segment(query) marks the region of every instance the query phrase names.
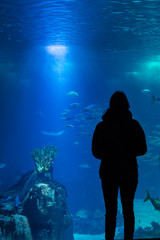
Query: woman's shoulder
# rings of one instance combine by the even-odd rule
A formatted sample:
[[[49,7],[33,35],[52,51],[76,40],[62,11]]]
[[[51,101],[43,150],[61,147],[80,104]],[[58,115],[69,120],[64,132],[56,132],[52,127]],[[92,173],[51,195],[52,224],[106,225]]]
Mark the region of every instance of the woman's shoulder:
[[[132,119],[131,122],[131,127],[135,132],[139,131],[143,131],[143,129],[139,122],[135,119]]]
[[[100,130],[104,128],[104,122],[103,121],[99,122],[96,126],[96,130]]]

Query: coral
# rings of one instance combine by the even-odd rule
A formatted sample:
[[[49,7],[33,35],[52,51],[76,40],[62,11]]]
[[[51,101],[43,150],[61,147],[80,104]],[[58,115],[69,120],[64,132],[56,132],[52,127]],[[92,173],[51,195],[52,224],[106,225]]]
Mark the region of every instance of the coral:
[[[46,146],[41,149],[36,149],[31,152],[31,156],[34,161],[36,165],[36,168],[39,173],[50,171],[51,167],[52,169],[52,164],[55,159],[56,154],[57,156],[57,152],[58,152],[56,147],[52,145],[48,146]]]

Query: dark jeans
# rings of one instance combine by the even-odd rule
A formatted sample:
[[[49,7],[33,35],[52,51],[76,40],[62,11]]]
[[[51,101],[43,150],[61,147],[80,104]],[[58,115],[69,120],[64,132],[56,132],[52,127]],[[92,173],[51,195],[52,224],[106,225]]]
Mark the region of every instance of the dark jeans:
[[[102,178],[102,187],[104,198],[106,211],[105,220],[105,239],[108,240],[113,240],[115,235],[116,224],[117,208],[117,202],[118,190],[120,187],[120,192],[122,205],[124,221],[124,239],[127,240],[131,240],[133,239],[135,220],[133,206],[134,197],[137,186],[138,181],[136,180],[124,180],[120,181],[120,183],[104,180]]]

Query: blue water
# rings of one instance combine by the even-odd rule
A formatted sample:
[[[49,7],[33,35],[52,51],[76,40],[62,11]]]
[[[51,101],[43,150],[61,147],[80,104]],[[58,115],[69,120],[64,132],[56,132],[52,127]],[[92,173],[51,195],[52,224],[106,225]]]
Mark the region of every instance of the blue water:
[[[34,167],[30,154],[33,149],[52,144],[58,148],[59,152],[53,165],[54,169],[54,178],[65,185],[68,193],[68,202],[70,210],[74,215],[80,209],[91,211],[98,209],[103,210],[104,206],[98,172],[100,161],[94,159],[91,153],[91,140],[94,129],[108,105],[110,97],[114,91],[119,90],[124,91],[128,98],[133,115],[141,124],[146,134],[148,148],[148,152],[145,156],[138,159],[139,165],[139,184],[136,195],[136,199],[144,199],[148,188],[152,197],[160,197],[160,169],[159,165],[160,145],[160,100],[153,102],[153,95],[156,99],[160,98],[160,55],[159,42],[160,38],[159,19],[160,5],[158,1],[141,0],[135,1],[128,0],[118,1],[105,0],[68,1],[17,1],[6,0],[0,2],[0,106],[1,110],[0,127],[0,164],[5,163],[6,167],[0,168],[0,191],[17,182],[21,175]],[[78,96],[74,97],[67,95],[71,91],[77,92]],[[53,46],[52,53],[47,51],[47,46]]]

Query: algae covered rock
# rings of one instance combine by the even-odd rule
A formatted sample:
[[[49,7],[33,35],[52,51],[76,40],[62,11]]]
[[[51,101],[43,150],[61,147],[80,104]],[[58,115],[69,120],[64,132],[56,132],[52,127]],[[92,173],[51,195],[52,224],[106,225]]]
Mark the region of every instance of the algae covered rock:
[[[16,214],[14,214],[10,216],[0,215],[0,239],[7,240],[11,240],[15,239],[20,240],[24,239],[25,240],[33,240],[31,233],[30,228],[27,217],[22,215]],[[3,239],[2,237],[3,235]]]
[[[72,221],[71,216],[68,209],[66,201],[66,191],[64,187],[56,182],[48,183],[40,183],[36,184],[31,188],[25,201],[23,206],[23,210],[22,215],[23,213],[27,217],[31,227],[34,239],[52,239],[59,240],[64,239],[68,240],[63,236],[65,236],[65,232],[70,225],[72,225]],[[72,234],[71,237],[67,239],[72,239]]]
[[[36,165],[36,168],[39,173],[41,173],[45,171],[50,171],[51,168],[52,170],[52,164],[55,160],[55,158],[57,154],[57,152],[58,152],[56,147],[52,145],[48,146],[44,146],[46,147],[36,149],[31,152],[31,156],[34,161]]]
[[[41,149],[36,149],[32,151],[31,155],[36,164],[35,169],[23,175],[21,179],[14,185],[8,189],[0,193],[0,239],[8,240],[12,240],[16,239],[21,240],[73,240],[72,218],[67,205],[67,195],[65,187],[61,184],[54,180],[52,175],[53,169],[52,165],[55,159],[57,152],[57,148],[51,145],[50,146],[46,146]]]

